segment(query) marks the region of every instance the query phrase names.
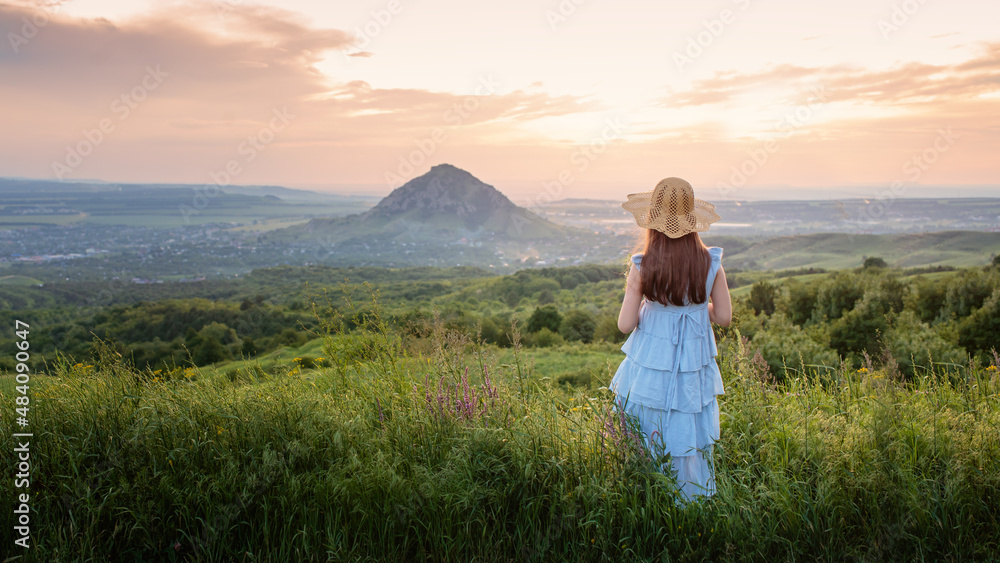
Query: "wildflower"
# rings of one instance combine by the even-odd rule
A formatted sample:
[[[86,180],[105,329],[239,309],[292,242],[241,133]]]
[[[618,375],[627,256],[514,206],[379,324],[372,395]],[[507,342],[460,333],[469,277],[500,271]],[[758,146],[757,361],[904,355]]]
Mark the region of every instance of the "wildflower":
[[[998,367],[994,365],[992,365],[988,367],[987,366],[986,371],[997,371],[998,369]]]
[[[172,460],[168,460],[168,463],[171,467],[173,464]]]

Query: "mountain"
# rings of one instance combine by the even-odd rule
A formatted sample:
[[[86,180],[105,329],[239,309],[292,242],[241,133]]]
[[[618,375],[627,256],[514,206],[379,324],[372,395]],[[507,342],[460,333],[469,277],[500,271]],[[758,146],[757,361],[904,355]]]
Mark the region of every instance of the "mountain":
[[[463,239],[467,242],[538,242],[555,237],[560,238],[577,234],[578,229],[555,224],[513,203],[497,189],[481,181],[468,172],[449,164],[442,164],[433,167],[428,173],[413,179],[396,189],[366,212],[341,218],[316,218],[303,225],[292,226],[272,233],[272,237],[291,241],[317,238],[327,243],[337,243],[350,240],[365,241],[373,239],[406,242],[452,243]]]

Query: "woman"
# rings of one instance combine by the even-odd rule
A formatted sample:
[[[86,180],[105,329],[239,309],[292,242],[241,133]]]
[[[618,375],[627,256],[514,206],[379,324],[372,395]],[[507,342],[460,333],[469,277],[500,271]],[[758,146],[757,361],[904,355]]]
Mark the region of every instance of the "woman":
[[[622,333],[632,333],[621,348],[626,355],[610,384],[622,409],[638,419],[650,450],[655,455],[668,454],[683,498],[690,500],[699,495],[712,495],[716,491],[712,466],[712,448],[720,433],[717,395],[725,393],[716,358],[717,349],[711,323],[727,326],[731,323],[732,306],[725,274],[721,264],[722,247],[705,247],[698,234],[720,219],[712,205],[695,198],[691,184],[679,178],[668,178],[659,182],[653,191],[630,195],[622,207],[634,214],[638,226],[646,229],[643,251],[632,256],[618,326]]]

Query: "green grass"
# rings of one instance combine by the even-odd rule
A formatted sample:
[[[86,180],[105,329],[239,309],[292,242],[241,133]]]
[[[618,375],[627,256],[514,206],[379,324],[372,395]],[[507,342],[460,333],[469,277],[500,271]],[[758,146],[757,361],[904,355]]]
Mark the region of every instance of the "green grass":
[[[7,555],[24,555],[24,561],[374,561],[955,560],[997,560],[1000,545],[1000,378],[995,367],[937,365],[909,384],[896,379],[890,367],[855,371],[844,366],[772,386],[740,336],[720,342],[720,362],[727,391],[721,398],[722,436],[716,448],[718,495],[706,501],[681,505],[670,479],[654,470],[656,463],[633,440],[633,426],[612,413],[606,371],[594,370],[592,390],[555,384],[551,373],[593,366],[610,351],[598,345],[571,350],[501,350],[472,343],[466,334],[437,327],[425,338],[408,338],[376,326],[328,337],[320,348],[337,362],[332,368],[271,373],[247,367],[246,376],[232,378],[191,369],[173,374],[135,373],[107,346],[94,367],[63,365],[31,378],[32,480],[32,550],[12,550],[11,525],[0,536]],[[11,416],[0,418],[2,466],[14,467]],[[9,375],[0,379],[0,404],[13,409],[15,384]],[[13,506],[12,488],[3,488],[4,506]],[[471,392],[470,408],[455,405]]]
[[[37,286],[42,284],[43,282],[34,278],[18,275],[8,275],[6,276],[0,276],[0,285],[17,286]]]
[[[988,264],[992,253],[1000,252],[1000,233],[969,231],[942,231],[924,233],[875,235],[838,233],[817,233],[774,237],[746,248],[728,252],[723,260],[732,263],[751,261],[763,268],[776,270],[809,267],[832,269],[854,268],[861,265],[863,256],[879,256],[895,267],[946,265],[958,267],[981,266]]]

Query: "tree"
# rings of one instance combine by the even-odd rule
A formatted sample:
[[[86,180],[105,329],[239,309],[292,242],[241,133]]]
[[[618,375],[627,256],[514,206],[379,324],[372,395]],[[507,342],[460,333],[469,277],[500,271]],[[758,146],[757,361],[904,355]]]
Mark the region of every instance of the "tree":
[[[201,343],[194,351],[192,356],[192,360],[196,365],[201,366],[214,363],[222,360],[229,359],[226,348],[219,342],[214,339],[204,339]]]
[[[596,323],[592,315],[584,310],[576,309],[568,312],[562,321],[559,332],[567,341],[580,341],[584,343],[590,343],[593,339],[596,327]]]
[[[986,300],[993,292],[998,283],[995,273],[985,273],[980,269],[966,269],[949,280],[938,320],[961,319],[969,316],[974,311],[982,306]]]
[[[764,279],[754,283],[751,289],[749,302],[754,311],[754,314],[758,315],[762,312],[768,316],[772,315],[775,310],[775,299],[778,292],[777,288]]]
[[[1000,288],[996,288],[985,302],[982,307],[976,310],[969,316],[959,321],[959,344],[970,352],[987,352],[993,349],[1000,351]]]
[[[854,308],[857,301],[863,297],[864,291],[857,274],[841,271],[826,279],[818,288],[815,307],[813,313],[813,320],[817,322],[828,320],[838,319],[846,313]]]
[[[558,333],[562,319],[556,305],[544,305],[535,309],[528,321],[526,328],[529,333],[537,332],[543,328],[547,328],[554,333]]]
[[[257,350],[252,338],[248,337],[244,337],[242,341],[241,355],[248,358],[256,356]]]
[[[794,279],[787,282],[788,294],[787,313],[794,324],[801,326],[808,322],[813,317],[813,313],[817,303],[817,289],[816,284],[806,284]]]
[[[846,356],[850,353],[859,354],[865,350],[874,355],[881,348],[880,335],[885,334],[888,326],[887,315],[890,311],[889,305],[874,292],[869,292],[857,303],[856,307],[832,324],[830,331],[830,346],[835,349],[842,355]]]
[[[948,342],[926,323],[922,322],[913,311],[903,311],[894,321],[888,331],[886,339],[891,348],[892,354],[902,372],[911,378],[916,376],[918,367],[929,368],[932,362],[961,364],[967,361],[965,351]]]
[[[593,339],[596,341],[602,341],[612,343],[619,343],[624,341],[628,335],[621,332],[617,326],[617,314],[602,314],[598,319],[596,323]]]
[[[772,373],[780,379],[786,375],[785,368],[798,371],[823,369],[812,367],[819,365],[835,367],[839,364],[839,358],[836,352],[827,347],[814,336],[815,329],[805,330],[791,323],[783,312],[777,312],[767,321],[767,327],[758,331],[752,340],[753,346],[759,348]]]
[[[922,322],[933,323],[939,316],[944,305],[947,291],[947,281],[937,280],[929,280],[919,275],[910,285],[911,290],[905,300],[905,308],[916,312]]]
[[[529,335],[528,336],[526,343],[533,347],[549,347],[565,343],[564,340],[560,334],[550,331],[548,327],[543,327],[538,331]]]
[[[883,258],[879,257],[865,257],[863,264],[863,269],[867,270],[873,268],[888,268],[888,264]]]

